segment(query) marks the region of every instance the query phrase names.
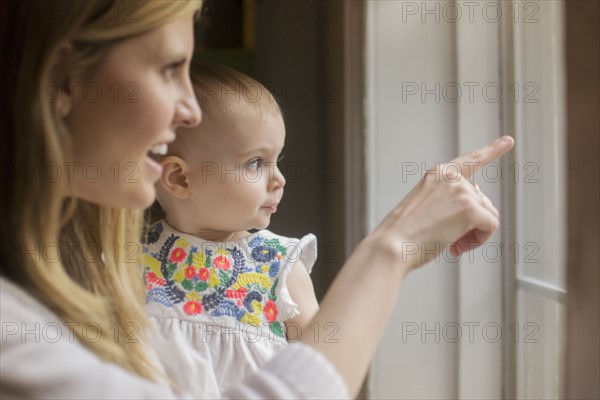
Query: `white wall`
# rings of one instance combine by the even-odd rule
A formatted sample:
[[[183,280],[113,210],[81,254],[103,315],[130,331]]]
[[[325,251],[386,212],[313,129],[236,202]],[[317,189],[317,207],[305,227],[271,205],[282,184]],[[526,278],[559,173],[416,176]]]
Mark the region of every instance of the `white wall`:
[[[482,93],[482,86],[490,82],[500,84],[498,24],[482,18],[481,5],[471,22],[464,3],[393,1],[368,1],[367,44],[367,164],[369,225],[372,230],[384,216],[418,181],[425,170],[436,162],[448,161],[458,154],[484,144],[499,135],[501,101],[493,102]],[[369,385],[371,398],[501,398],[502,338],[494,343],[485,338],[481,328],[490,322],[502,327],[501,262],[486,263],[480,251],[472,259],[453,263],[448,257],[413,273],[404,283],[394,315],[372,364]],[[497,205],[500,199],[500,183],[475,180]],[[466,83],[475,82],[474,97],[470,100]],[[463,15],[458,19],[447,3],[462,9]],[[421,96],[423,88],[434,91],[439,81],[439,91]],[[457,84],[463,92],[460,101],[455,101]],[[458,325],[463,335],[455,341]],[[473,331],[473,344],[469,339],[469,325]],[[490,329],[486,338],[493,339],[494,331]],[[499,233],[491,240],[499,244]],[[423,336],[423,327],[431,331]],[[423,7],[434,12],[428,15]],[[411,95],[417,87],[418,93]]]

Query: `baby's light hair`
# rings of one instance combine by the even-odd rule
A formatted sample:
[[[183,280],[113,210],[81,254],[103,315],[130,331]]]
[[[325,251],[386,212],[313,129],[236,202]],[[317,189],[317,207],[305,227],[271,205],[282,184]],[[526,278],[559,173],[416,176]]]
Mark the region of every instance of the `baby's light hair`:
[[[281,112],[279,105],[272,94],[263,84],[243,73],[223,65],[202,61],[198,61],[191,66],[190,73],[196,95],[204,114],[210,118],[220,117],[222,118],[233,117],[235,112],[239,111],[245,107],[249,107],[259,112]]]
[[[219,64],[203,61],[197,61],[190,66],[190,73],[194,91],[202,112],[202,121],[200,125],[192,130],[177,133],[177,139],[169,147],[169,155],[183,156],[186,149],[193,148],[192,142],[197,135],[201,135],[208,125],[225,127],[243,115],[252,114],[261,116],[266,115],[282,115],[280,107],[274,96],[263,84],[243,73]]]

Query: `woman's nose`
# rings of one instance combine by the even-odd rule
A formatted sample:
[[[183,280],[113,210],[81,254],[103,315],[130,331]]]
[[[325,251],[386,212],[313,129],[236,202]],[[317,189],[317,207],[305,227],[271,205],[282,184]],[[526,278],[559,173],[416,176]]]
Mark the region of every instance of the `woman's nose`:
[[[192,128],[196,126],[201,122],[202,116],[201,110],[199,105],[194,95],[190,96],[192,97],[188,97],[177,105],[176,109],[175,122],[180,126],[188,128]]]

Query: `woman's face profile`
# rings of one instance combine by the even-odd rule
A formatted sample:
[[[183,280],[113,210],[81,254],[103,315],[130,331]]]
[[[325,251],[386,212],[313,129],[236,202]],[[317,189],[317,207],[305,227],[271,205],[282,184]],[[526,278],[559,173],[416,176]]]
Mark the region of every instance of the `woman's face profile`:
[[[114,44],[99,64],[93,68],[91,76],[78,81],[74,77],[69,83],[70,105],[65,117],[65,122],[73,138],[74,146],[74,179],[76,196],[100,205],[114,207],[141,208],[149,206],[155,198],[154,184],[160,176],[162,167],[149,157],[150,151],[160,151],[161,146],[174,140],[176,127],[195,127],[201,120],[200,110],[193,93],[188,71],[193,49],[193,16],[191,14],[147,32]]]

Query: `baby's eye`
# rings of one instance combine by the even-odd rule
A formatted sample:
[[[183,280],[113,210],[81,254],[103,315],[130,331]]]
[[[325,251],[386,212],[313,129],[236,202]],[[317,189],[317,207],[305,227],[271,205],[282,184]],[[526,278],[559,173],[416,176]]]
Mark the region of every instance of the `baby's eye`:
[[[263,160],[259,158],[260,159],[255,159],[248,162],[247,167],[251,169],[255,170],[259,169],[262,165],[263,164]]]

